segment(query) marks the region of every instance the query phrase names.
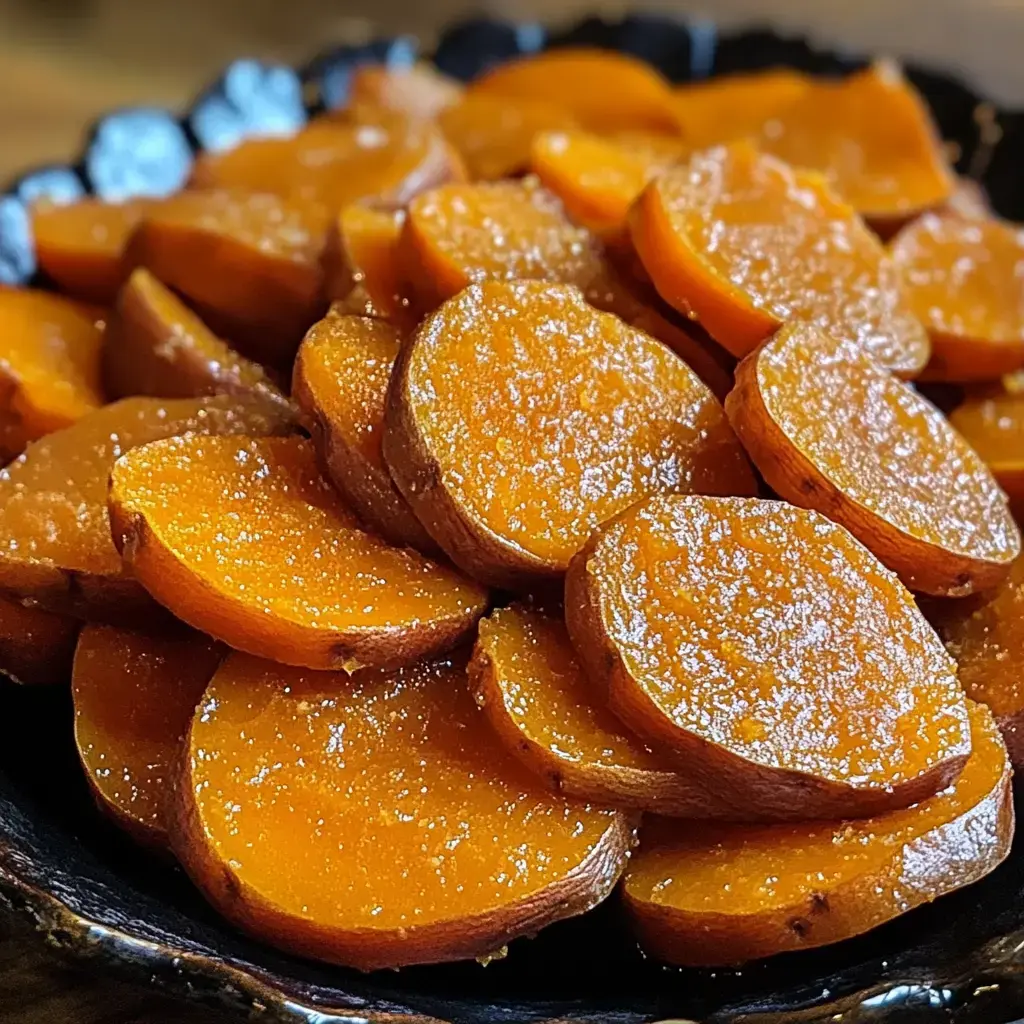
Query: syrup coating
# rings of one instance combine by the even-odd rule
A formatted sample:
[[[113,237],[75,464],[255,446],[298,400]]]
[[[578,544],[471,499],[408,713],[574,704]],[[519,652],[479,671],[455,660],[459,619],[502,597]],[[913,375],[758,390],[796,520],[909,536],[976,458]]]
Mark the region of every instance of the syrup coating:
[[[798,324],[785,327],[737,368],[735,389],[726,400],[727,414],[740,439],[770,486],[787,501],[820,511],[847,528],[913,590],[941,596],[962,596],[998,583],[1020,550],[1020,534],[1006,505],[1006,499],[988,468],[935,407],[908,385],[892,377],[856,347],[839,345],[816,329]]]
[[[518,585],[561,574],[593,528],[644,495],[659,490],[753,494],[757,484],[716,399],[690,369],[664,346],[612,316],[590,308],[576,288],[532,282],[492,282],[466,289],[426,319],[399,357],[388,398],[383,451],[394,481],[428,531],[451,558],[473,576],[496,585]]]
[[[0,595],[0,672],[15,682],[26,685],[59,685],[68,681],[80,623],[75,619],[27,606],[14,599]]]
[[[1010,764],[991,715],[982,705],[970,706],[973,749],[964,771],[950,787],[914,806],[861,821],[804,823],[772,826],[702,825],[651,819],[642,833],[640,849],[630,861],[623,890],[627,907],[644,949],[661,960],[684,965],[726,965],[828,944],[858,935],[919,905],[981,879],[1007,857],[1014,828]]]
[[[195,710],[225,651],[201,634],[177,633],[164,636],[100,625],[87,625],[82,631],[75,654],[72,681],[77,752],[98,806],[139,842],[154,847],[167,847],[175,766]]]
[[[1012,508],[1019,519],[1024,519],[1024,390],[1019,390],[1013,378],[1006,378],[1004,382],[1005,392],[970,398],[952,412],[950,422],[987,464],[1010,500]]]
[[[192,435],[147,445],[119,459],[111,472],[110,508],[114,540],[132,574],[152,596],[182,620],[237,649],[285,663],[308,667],[352,670],[365,664],[393,667],[451,647],[486,610],[486,591],[410,550],[399,550],[360,529],[356,518],[319,474],[313,444],[302,438],[217,438]]]
[[[700,321],[718,342],[739,358],[750,352],[788,320],[807,321],[841,339],[856,342],[886,368],[901,376],[913,376],[923,368],[929,356],[928,336],[901,292],[898,271],[882,247],[849,206],[837,198],[816,174],[792,169],[775,158],[760,153],[747,141],[696,153],[687,166],[662,174],[646,188],[630,214],[631,236],[644,265],[662,297],[681,312]]]
[[[817,513],[758,499],[657,495],[635,505],[598,530],[573,562],[566,580],[566,617],[573,644],[592,679],[604,688],[613,713],[714,792],[727,805],[753,807],[780,820],[863,815],[906,806],[943,788],[959,773],[971,749],[966,709],[953,662],[901,583],[844,529]]]
[[[190,760],[181,785],[183,826],[176,837],[177,852],[191,876],[220,911],[245,930],[288,951],[365,969],[493,955],[513,938],[590,908],[609,894],[623,868],[632,830],[623,815],[553,795],[495,744],[470,697],[464,667],[450,663],[421,664],[389,675],[368,670],[352,676],[301,671],[235,654],[217,672],[195,716],[190,735]]]

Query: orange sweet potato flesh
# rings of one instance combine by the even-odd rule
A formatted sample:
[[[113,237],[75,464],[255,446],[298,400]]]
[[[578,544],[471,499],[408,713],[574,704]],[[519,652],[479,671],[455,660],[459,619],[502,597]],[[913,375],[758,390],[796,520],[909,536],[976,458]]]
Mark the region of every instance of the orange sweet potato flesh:
[[[905,228],[892,243],[891,250],[903,276],[904,288],[913,310],[931,334],[932,357],[921,379],[961,382],[988,381],[1024,367],[1024,296],[1020,268],[1024,258],[1024,230],[995,220],[973,220],[947,215],[926,215]]]
[[[956,778],[971,750],[966,708],[953,663],[906,588],[846,531],[816,512],[758,499],[657,495],[635,505],[598,530],[573,561],[565,583],[567,627],[580,659],[618,718],[729,805],[783,820],[862,816],[905,806],[935,793]]]
[[[172,840],[186,871],[218,910],[246,932],[290,952],[366,970],[493,955],[514,938],[589,909],[610,893],[624,865],[632,830],[624,815],[551,794],[510,756],[497,748],[470,697],[463,665],[427,662],[392,674],[366,670],[353,676],[302,671],[235,654],[215,674],[191,727],[188,762],[179,781],[180,825]]]
[[[759,134],[765,126],[807,91],[814,80],[803,73],[784,68],[777,68],[764,71],[719,76],[704,82],[689,83],[677,87],[674,92],[674,108],[684,139],[693,149],[704,148]]]
[[[0,595],[0,674],[24,685],[56,685],[67,682],[80,624],[78,620],[27,606],[14,599]]]
[[[474,698],[505,747],[556,791],[599,804],[687,818],[713,818],[722,814],[712,793],[691,781],[637,740],[595,696],[571,645],[563,620],[521,604],[494,611],[482,621],[469,672]]]
[[[465,96],[461,101],[440,114],[438,122],[450,144],[461,154],[471,180],[495,180],[516,175],[529,167],[531,143],[540,132],[572,130],[578,126],[575,118],[551,97],[538,99],[479,94]]]
[[[149,208],[129,242],[126,259],[131,266],[143,266],[164,284],[176,290],[203,310],[210,310],[253,348],[262,360],[273,363],[289,360],[306,329],[324,312],[323,279],[320,258],[326,240],[327,218],[322,212],[271,195],[222,190],[182,193]]]
[[[638,130],[678,134],[679,126],[673,105],[673,95],[667,81],[645,62],[624,54],[585,48],[557,50],[508,62],[486,73],[467,88],[467,96],[488,95],[550,101],[554,100],[576,118],[582,127],[592,131],[607,133],[623,130]]]
[[[67,205],[37,203],[31,210],[34,243],[39,267],[64,293],[79,299],[103,305],[112,304],[125,278],[123,252],[129,236],[152,201],[147,199],[135,199],[120,203],[110,203],[94,198],[86,198]]]
[[[0,426],[0,466],[22,451],[26,444],[48,433],[65,427],[104,403],[100,382],[100,352],[103,335],[94,321],[75,303],[51,294],[30,290],[0,289]]]
[[[986,396],[970,398],[951,413],[950,422],[989,467],[1010,500],[1011,506],[1020,521],[1024,521],[1024,391],[1015,391],[1011,390]]]
[[[107,480],[115,460],[134,446],[188,431],[215,433],[283,433],[294,426],[278,407],[262,401],[220,396],[203,399],[160,400],[152,398],[131,398],[108,405],[31,445],[22,457],[0,472],[0,589],[33,600],[49,610],[112,621],[130,621],[151,616],[155,609],[143,590],[125,571],[111,539],[107,503]]]
[[[577,288],[533,282],[492,282],[465,290],[426,319],[399,356],[389,390],[383,449],[393,479],[425,527],[450,558],[472,576],[494,585],[519,587],[560,575],[595,527],[644,495],[659,490],[754,494],[757,484],[716,399],[686,364],[654,339],[587,305]]]
[[[984,463],[932,404],[907,384],[892,377],[857,347],[840,345],[812,326],[797,324],[784,327],[762,348],[745,359],[736,370],[736,387],[726,400],[726,411],[736,433],[770,487],[786,501],[817,510],[846,527],[912,590],[939,596],[963,596],[999,583],[1020,551],[1020,536],[997,482]]]
[[[945,159],[940,138],[924,101],[895,66],[882,62],[842,80],[815,79],[797,100],[787,106],[766,123],[758,141],[762,148],[793,165],[818,170],[826,177],[840,195],[884,234],[923,211],[942,205],[953,193],[957,182]]]
[[[100,625],[86,625],[82,631],[75,654],[72,681],[76,747],[90,787],[99,808],[139,843],[156,848],[167,848],[174,779],[183,744],[195,710],[225,651],[207,637],[182,630],[164,635]]]
[[[140,395],[171,398],[198,397],[217,394],[256,395],[287,408],[287,400],[260,365],[244,358],[218,337],[174,294],[145,269],[137,268],[122,289],[104,334],[103,357],[103,380],[106,392],[112,398]]]
[[[667,172],[649,184],[629,214],[632,240],[657,290],[670,305],[700,322],[717,341],[737,358],[747,355],[788,320],[811,321],[839,339],[858,342],[883,366],[901,376],[914,376],[925,366],[929,355],[928,336],[901,292],[898,272],[882,247],[851,208],[837,198],[815,173],[798,171],[758,151],[747,141],[696,153],[685,167]]]
[[[651,819],[642,833],[640,848],[631,858],[623,889],[626,906],[643,948],[654,957],[677,965],[734,965],[784,952],[821,946],[859,935],[917,906],[979,880],[1000,864],[1009,853],[1014,827],[1010,765],[989,711],[975,704],[970,709],[973,750],[966,767],[952,787],[912,807],[860,821],[765,826],[711,825],[694,828],[690,823]]]
[[[431,119],[458,102],[464,89],[460,82],[443,74],[427,63],[420,63],[408,68],[390,68],[385,65],[365,65],[354,68],[349,88],[349,103],[379,107],[419,119]]]
[[[294,369],[293,395],[313,426],[314,440],[329,478],[355,512],[375,532],[392,544],[433,552],[437,548],[391,480],[383,458],[382,443],[387,387],[403,337],[396,328],[380,319],[333,314],[315,325],[308,333],[299,350]]]
[[[396,549],[360,529],[355,516],[320,475],[312,443],[302,438],[220,438],[192,435],[147,445],[119,459],[111,474],[109,506],[114,540],[135,580],[181,620],[241,651],[313,669],[403,665],[452,646],[473,627],[487,605],[486,591],[412,551]]]

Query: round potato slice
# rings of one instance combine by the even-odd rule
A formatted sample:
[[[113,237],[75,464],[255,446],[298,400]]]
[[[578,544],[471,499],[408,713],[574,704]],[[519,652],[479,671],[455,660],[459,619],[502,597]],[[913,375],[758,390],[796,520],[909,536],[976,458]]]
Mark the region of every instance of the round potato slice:
[[[454,562],[476,578],[495,585],[519,587],[561,574],[594,527],[646,494],[659,490],[752,495],[757,489],[752,473],[715,397],[686,365],[656,340],[589,306],[577,288],[532,282],[488,283],[465,290],[426,319],[399,357],[389,390],[383,452],[396,484],[430,534]]]
[[[99,808],[139,843],[158,848],[167,848],[175,767],[197,704],[225,652],[209,638],[183,630],[165,635],[87,624],[79,638],[71,681],[78,755]]]
[[[81,622],[73,618],[44,611],[38,608],[26,606],[13,599],[0,595],[0,673],[17,683],[27,685],[55,685],[67,682]]]
[[[1011,766],[989,711],[981,705],[970,706],[973,753],[954,785],[914,806],[860,821],[807,823],[754,827],[651,820],[644,828],[639,851],[631,858],[623,889],[626,905],[641,943],[651,955],[674,964],[690,966],[733,965],[790,951],[822,946],[859,935],[915,907],[979,880],[998,866],[1009,853],[1014,827]]]
[[[1011,377],[1006,390],[990,395],[969,399],[951,412],[950,421],[954,427],[980,455],[1010,499],[1011,506],[1020,521],[1024,521],[1024,390]]]
[[[600,804],[687,818],[712,818],[724,815],[711,793],[694,783],[645,747],[595,697],[576,656],[562,620],[525,606],[494,610],[482,623],[468,671],[476,702],[508,750],[548,783],[553,790]]]
[[[787,326],[737,367],[735,388],[726,399],[726,411],[737,434],[770,487],[789,502],[818,510],[847,528],[912,590],[940,596],[962,596],[997,584],[1020,551],[1020,536],[999,486],[984,463],[935,407],[908,385],[892,377],[862,351],[851,345],[840,345],[814,327],[796,324]]]
[[[237,649],[288,664],[351,671],[364,665],[399,666],[451,647],[473,627],[486,608],[487,591],[409,550],[398,550],[359,529],[356,518],[319,474],[313,444],[302,438],[224,439],[190,436],[147,445],[122,457],[112,469],[109,504],[114,541],[133,577],[178,618]]]
[[[243,930],[287,951],[365,970],[496,955],[510,940],[591,908],[610,893],[624,866],[633,831],[628,817],[553,795],[494,744],[470,697],[463,666],[449,662],[422,664],[390,674],[367,670],[352,676],[307,672],[234,654],[215,675],[193,721],[183,776],[179,780],[180,826],[173,836],[176,853],[195,882],[217,909]]]
[[[355,316],[331,315],[314,326],[301,344],[294,368],[293,395],[313,424],[314,440],[332,482],[358,515],[373,530],[394,545],[413,547],[422,551],[436,551],[436,546],[393,483],[383,460],[382,443],[387,388],[403,337],[396,328],[381,320]]]
[[[861,816],[906,806],[945,787],[959,774],[971,749],[966,707],[953,662],[901,583],[844,529],[814,512],[759,499],[658,495],[638,503],[599,529],[573,561],[565,582],[567,627],[580,659],[612,709],[629,727],[727,804],[781,820]]]

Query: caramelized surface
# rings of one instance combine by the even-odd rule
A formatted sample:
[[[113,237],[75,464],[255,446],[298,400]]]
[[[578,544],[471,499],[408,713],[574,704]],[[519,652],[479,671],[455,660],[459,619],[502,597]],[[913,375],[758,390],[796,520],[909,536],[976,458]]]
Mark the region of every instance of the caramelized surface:
[[[0,419],[0,465],[21,452],[27,443],[55,430],[65,427],[103,403],[99,367],[102,335],[94,320],[75,303],[45,292],[0,288]]]
[[[397,329],[379,319],[333,314],[314,326],[303,341],[295,364],[293,390],[297,402],[315,425],[314,438],[330,479],[364,522],[391,543],[430,550],[434,544],[392,482],[382,456],[382,441],[387,388],[402,339]]]
[[[366,969],[494,954],[512,938],[588,908],[607,896],[622,869],[629,830],[621,815],[554,796],[495,745],[469,694],[464,668],[449,663],[423,664],[390,675],[367,671],[352,676],[294,670],[236,654],[215,675],[194,720],[190,736],[191,762],[181,786],[186,824],[176,849],[192,877],[221,911],[246,930],[289,951]]]
[[[990,714],[983,706],[971,706],[972,754],[962,774],[951,787],[913,807],[861,821],[767,826],[701,825],[652,819],[641,834],[641,847],[631,860],[624,884],[625,899],[643,946],[657,958],[684,965],[724,965],[837,942],[864,932],[912,908],[975,881],[992,871],[1009,853],[1013,821],[1010,765]]]
[[[967,220],[960,216],[926,215],[904,229],[894,241],[891,252],[901,270],[910,304],[931,335],[932,358],[923,375],[928,379],[960,381],[989,381],[1024,366],[1024,230],[995,220]]]
[[[590,308],[576,289],[532,282],[492,283],[467,289],[426,319],[403,355],[390,394],[383,450],[397,485],[435,539],[456,563],[483,580],[512,583],[564,572],[572,556],[597,525],[649,492],[661,490],[754,494],[755,480],[718,402],[691,370],[665,347],[611,315]]]
[[[815,78],[797,100],[782,109],[764,126],[758,145],[793,165],[822,171],[839,194],[857,211],[873,221],[897,223],[945,202],[954,192],[955,180],[945,161],[940,140],[925,103],[896,66],[883,62],[839,80]]]
[[[71,204],[61,205],[38,203],[32,207],[32,228],[37,260],[41,270],[69,295],[91,302],[107,305],[112,304],[126,275],[122,255],[129,236],[152,201],[147,199],[137,199],[119,203],[110,203],[94,198],[85,198]]]
[[[195,709],[224,652],[211,640],[198,634],[184,633],[165,636],[88,624],[82,632],[75,655],[72,683],[77,751],[98,805],[139,841],[158,846],[167,845],[175,768]]]
[[[80,622],[72,618],[25,606],[16,600],[0,595],[0,674],[5,674],[16,682],[27,685],[56,685],[68,682]]]
[[[1010,499],[1011,505],[1019,519],[1024,519],[1024,391],[1014,390],[1015,386],[1011,379],[1010,387],[1004,393],[969,399],[952,412],[949,420],[986,463]]]
[[[573,562],[566,584],[566,615],[572,641],[591,676],[606,687],[611,709],[628,724],[709,785],[724,802],[789,819],[860,815],[905,806],[938,790],[955,778],[970,750],[966,711],[952,661],[902,585],[843,529],[820,515],[778,502],[754,499],[659,495],[636,505],[597,532]]]
[[[739,357],[751,351],[787,320],[809,321],[841,340],[855,341],[888,369],[902,376],[914,376],[928,362],[928,336],[901,293],[898,272],[880,244],[848,206],[835,197],[817,175],[795,170],[743,142],[695,154],[687,167],[665,173],[647,187],[631,213],[630,226],[634,243],[658,291],[671,305],[701,322],[720,344]]]
[[[737,369],[737,387],[725,404],[735,431],[770,486],[785,500],[821,511],[850,530],[912,589],[938,595],[964,595],[997,583],[1020,550],[1020,536],[992,474],[941,413],[910,386],[892,377],[854,346],[841,346],[811,326],[785,327]]]
[[[286,432],[291,422],[274,406],[224,396],[205,399],[158,400],[151,398],[133,398],[114,403],[81,418],[76,424],[50,435],[30,446],[25,455],[0,472],[0,587],[31,597],[56,610],[69,609],[87,615],[112,611],[104,606],[120,592],[129,606],[145,600],[143,592],[124,574],[121,560],[111,540],[107,503],[107,483],[114,461],[134,446],[188,431],[246,434]],[[104,599],[103,584],[112,589]]]
[[[401,664],[451,646],[483,614],[486,592],[413,552],[394,548],[359,529],[356,518],[319,474],[312,443],[302,438],[217,438],[194,435],[148,445],[121,458],[112,470],[110,500],[114,538],[134,577],[159,601],[185,622],[239,649],[286,663],[323,669]]]

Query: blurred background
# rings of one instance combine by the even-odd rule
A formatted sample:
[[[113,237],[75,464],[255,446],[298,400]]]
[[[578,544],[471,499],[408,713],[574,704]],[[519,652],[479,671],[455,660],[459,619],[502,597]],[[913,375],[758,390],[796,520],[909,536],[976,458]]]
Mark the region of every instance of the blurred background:
[[[75,150],[83,126],[97,114],[120,104],[150,103],[180,107],[233,56],[252,56],[298,63],[334,43],[357,42],[377,33],[414,32],[428,43],[441,24],[465,14],[481,12],[556,22],[584,13],[620,13],[631,5],[590,0],[494,0],[474,4],[459,0],[173,0],[0,0],[0,181],[26,166],[68,157]],[[649,0],[638,7],[713,19],[722,24],[764,22],[812,35],[822,42],[877,53],[909,57],[960,73],[995,101],[1024,108],[1024,0]]]

